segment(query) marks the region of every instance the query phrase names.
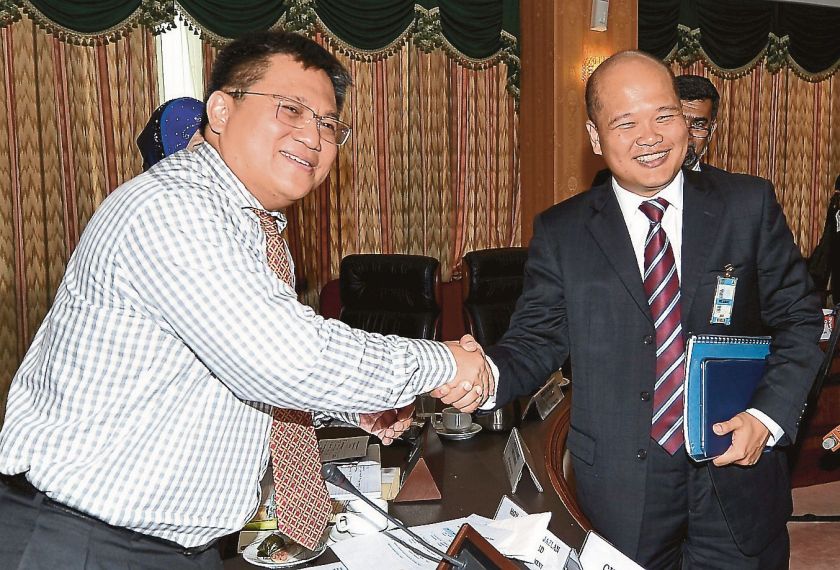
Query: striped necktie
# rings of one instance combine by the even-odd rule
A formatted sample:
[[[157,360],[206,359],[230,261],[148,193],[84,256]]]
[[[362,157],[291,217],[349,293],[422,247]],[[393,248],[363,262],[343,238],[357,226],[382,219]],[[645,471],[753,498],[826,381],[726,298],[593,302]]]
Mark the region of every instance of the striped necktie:
[[[316,549],[320,543],[322,535],[331,514],[331,505],[325,484],[320,473],[320,457],[311,414],[304,411],[274,408],[269,445],[272,461],[278,529],[296,542],[311,550]],[[259,218],[261,226],[266,236],[266,248],[269,267],[286,283],[293,287],[293,277],[285,241],[278,231],[276,219],[266,211],[252,208]]]
[[[654,391],[651,436],[672,456],[684,442],[683,429],[683,384],[685,373],[685,345],[681,324],[680,285],[673,251],[661,222],[669,203],[660,197],[642,203],[639,208],[651,222],[644,249],[644,273],[643,282],[654,321],[656,346],[656,382]]]

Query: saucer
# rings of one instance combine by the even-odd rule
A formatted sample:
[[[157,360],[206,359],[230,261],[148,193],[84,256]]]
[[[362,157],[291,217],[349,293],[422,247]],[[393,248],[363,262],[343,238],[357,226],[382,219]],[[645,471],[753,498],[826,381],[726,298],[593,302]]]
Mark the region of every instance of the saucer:
[[[242,557],[248,562],[253,565],[273,569],[283,569],[293,567],[315,559],[323,553],[327,547],[327,543],[322,537],[322,543],[315,551],[311,551],[296,544],[293,545],[295,551],[285,562],[276,562],[270,559],[259,557],[257,554],[258,545],[273,531],[269,531],[261,535],[245,549],[242,553]]]
[[[464,440],[472,438],[482,430],[482,426],[474,422],[466,432],[450,432],[440,423],[433,424],[433,426],[440,437],[444,439],[453,440]]]
[[[353,534],[349,532],[343,532],[339,531],[337,526],[333,525],[330,529],[328,536],[327,544],[330,545],[334,543],[362,536],[366,534]],[[393,530],[398,527],[389,521],[387,527],[381,531],[377,532],[384,532],[389,530]]]

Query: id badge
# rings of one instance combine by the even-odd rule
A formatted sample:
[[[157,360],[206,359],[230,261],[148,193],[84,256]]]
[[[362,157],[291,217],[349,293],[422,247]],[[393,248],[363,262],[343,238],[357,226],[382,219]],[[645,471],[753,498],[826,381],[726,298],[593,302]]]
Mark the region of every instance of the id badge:
[[[714,301],[710,324],[719,324],[730,325],[737,282],[737,277],[731,277],[727,271],[726,275],[717,277],[717,284],[714,297]]]

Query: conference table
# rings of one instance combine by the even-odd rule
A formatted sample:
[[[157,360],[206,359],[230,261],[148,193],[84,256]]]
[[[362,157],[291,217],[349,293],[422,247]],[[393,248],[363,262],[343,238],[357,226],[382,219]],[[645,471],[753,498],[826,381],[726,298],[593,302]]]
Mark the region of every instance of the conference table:
[[[523,473],[516,492],[511,494],[511,487],[503,463],[503,451],[511,432],[491,432],[485,429],[471,439],[459,441],[442,440],[444,469],[440,486],[441,500],[409,503],[389,502],[389,512],[409,526],[424,525],[476,514],[492,519],[503,496],[508,495],[528,513],[552,512],[549,530],[570,546],[580,548],[585,534],[566,509],[552,486],[545,464],[546,447],[555,418],[569,404],[566,398],[545,420],[527,419],[518,428],[534,459],[536,475],[543,488],[543,493],[538,492],[527,473]],[[382,446],[382,466],[404,466],[410,449],[408,444],[399,441],[389,446]],[[345,437],[359,435],[360,431],[350,428],[328,428],[319,430],[319,438]],[[258,567],[245,561],[240,554],[224,560],[224,570],[252,570]],[[314,566],[339,561],[328,548],[322,555],[312,562],[298,567]]]

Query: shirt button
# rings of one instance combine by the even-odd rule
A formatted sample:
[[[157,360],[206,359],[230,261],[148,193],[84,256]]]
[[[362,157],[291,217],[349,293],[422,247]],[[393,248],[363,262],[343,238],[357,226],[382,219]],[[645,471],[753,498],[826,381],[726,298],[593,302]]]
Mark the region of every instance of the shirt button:
[[[642,338],[644,345],[651,345],[653,342],[653,337],[651,335],[647,335]]]
[[[642,391],[640,394],[640,400],[646,402],[650,400],[651,396],[650,392],[646,391]]]
[[[647,451],[644,449],[639,449],[636,456],[638,460],[642,461],[646,459],[647,455]]]

